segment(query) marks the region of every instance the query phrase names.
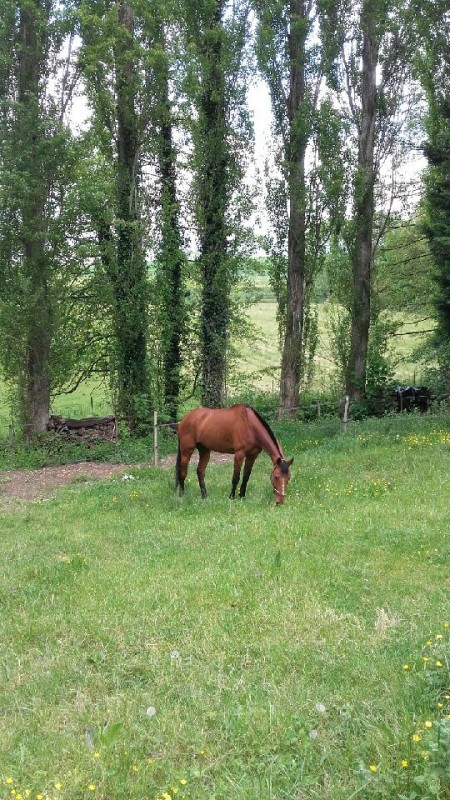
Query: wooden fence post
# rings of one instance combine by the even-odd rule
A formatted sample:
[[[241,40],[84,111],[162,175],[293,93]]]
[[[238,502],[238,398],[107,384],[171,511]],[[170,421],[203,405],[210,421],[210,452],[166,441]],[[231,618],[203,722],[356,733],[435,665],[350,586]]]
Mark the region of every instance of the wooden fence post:
[[[158,414],[156,410],[155,409],[154,413],[153,440],[154,438],[154,467],[158,467],[159,462],[158,445]]]
[[[344,411],[343,418],[343,429],[344,433],[347,433],[348,429],[348,421],[349,401],[349,397],[347,394],[345,397]]]

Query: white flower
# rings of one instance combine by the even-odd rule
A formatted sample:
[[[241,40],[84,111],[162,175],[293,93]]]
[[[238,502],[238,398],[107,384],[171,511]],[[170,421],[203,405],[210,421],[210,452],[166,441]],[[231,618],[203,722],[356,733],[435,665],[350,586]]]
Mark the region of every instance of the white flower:
[[[309,737],[314,740],[318,738],[319,734],[320,733],[316,730],[314,729],[310,731],[309,732]]]
[[[156,708],[152,706],[150,706],[147,708],[147,712],[146,712],[149,717],[153,717],[156,713]]]
[[[122,481],[126,481],[135,480],[135,477],[132,475],[128,474],[124,474],[122,477]]]
[[[317,702],[315,707],[318,712],[323,714],[324,713],[326,712],[326,707],[323,703],[319,702]]]

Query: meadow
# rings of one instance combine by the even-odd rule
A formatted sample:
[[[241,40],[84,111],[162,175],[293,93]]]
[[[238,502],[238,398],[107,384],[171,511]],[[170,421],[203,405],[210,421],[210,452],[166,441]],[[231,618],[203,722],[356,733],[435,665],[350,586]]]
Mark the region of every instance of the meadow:
[[[11,504],[0,500],[0,798],[47,800],[176,800],[350,800],[354,798],[445,799],[450,797],[450,628],[449,577],[450,417],[412,414],[353,423],[345,435],[335,419],[306,424],[286,423],[274,425],[287,455],[296,457],[285,506],[274,508],[269,482],[270,462],[264,454],[257,460],[245,501],[228,501],[231,465],[210,465],[207,472],[208,501],[200,500],[195,471],[191,466],[184,499],[174,496],[172,470],[148,468],[131,470],[127,478],[73,484],[48,501]]]

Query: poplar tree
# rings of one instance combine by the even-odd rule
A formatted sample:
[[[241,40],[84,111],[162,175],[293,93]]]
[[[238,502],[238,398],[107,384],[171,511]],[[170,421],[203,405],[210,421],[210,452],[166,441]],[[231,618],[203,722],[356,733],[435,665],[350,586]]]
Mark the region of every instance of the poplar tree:
[[[97,145],[110,170],[112,184],[110,188],[111,194],[91,206],[92,221],[101,247],[104,267],[112,288],[114,340],[119,413],[133,433],[143,433],[149,417],[148,410],[150,406],[147,349],[148,313],[148,281],[142,241],[143,233],[140,192],[141,152],[143,125],[140,110],[143,102],[142,85],[142,41],[136,36],[136,15],[133,5],[122,0],[99,0],[94,3],[81,3],[78,12],[80,30],[83,40],[80,62],[94,115],[93,122]]]
[[[195,212],[199,243],[199,266],[201,290],[200,330],[201,398],[203,406],[217,407],[224,405],[231,316],[230,292],[236,278],[233,239],[237,238],[235,228],[240,227],[237,218],[231,219],[233,198],[239,191],[242,176],[242,146],[247,136],[242,120],[244,97],[242,57],[245,40],[247,9],[244,3],[234,3],[233,7],[223,0],[185,0],[185,11],[188,63],[186,84],[192,105],[195,110],[191,126],[194,152],[193,162],[194,172]]]
[[[48,421],[52,386],[51,365],[51,350],[58,314],[54,282],[63,240],[58,229],[63,194],[59,189],[69,177],[72,161],[70,136],[62,121],[60,99],[56,99],[58,66],[57,57],[62,44],[65,26],[56,3],[51,0],[21,0],[15,4],[5,0],[0,11],[0,144],[1,156],[0,179],[1,208],[0,215],[0,338],[3,372],[16,393],[19,418],[26,439],[44,430]]]

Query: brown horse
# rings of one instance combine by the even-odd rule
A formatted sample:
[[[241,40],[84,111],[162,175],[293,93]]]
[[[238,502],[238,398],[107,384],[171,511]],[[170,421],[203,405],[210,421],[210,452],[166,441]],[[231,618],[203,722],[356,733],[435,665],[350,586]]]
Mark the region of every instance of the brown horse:
[[[242,464],[245,458],[243,478],[239,493],[240,498],[245,497],[246,488],[255,460],[262,450],[266,451],[272,460],[273,468],[270,478],[275,496],[275,503],[280,504],[284,502],[286,488],[291,476],[289,469],[294,459],[286,460],[280,445],[267,422],[251,407],[245,404],[237,404],[228,408],[218,409],[211,409],[200,407],[188,413],[178,424],[178,452],[176,466],[176,482],[180,495],[184,493],[184,485],[190,459],[195,448],[200,452],[197,472],[202,498],[206,498],[205,471],[210,458],[210,451],[234,454],[234,467],[230,497],[234,500],[237,487],[239,483]]]

